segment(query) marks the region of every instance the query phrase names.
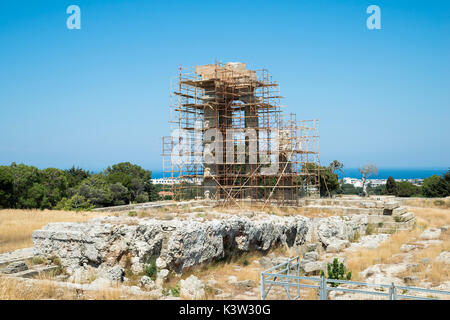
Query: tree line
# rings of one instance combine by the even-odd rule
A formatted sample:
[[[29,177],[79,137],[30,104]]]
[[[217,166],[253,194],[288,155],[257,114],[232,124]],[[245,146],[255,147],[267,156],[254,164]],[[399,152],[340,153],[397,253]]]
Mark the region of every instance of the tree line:
[[[30,208],[47,209],[74,210],[89,210],[93,208],[146,202],[158,200],[158,186],[152,184],[151,180],[152,176],[151,172],[129,162],[123,162],[111,166],[99,173],[94,173],[75,167],[65,170],[50,168],[40,170],[36,167],[13,163],[9,166],[0,166],[0,208],[32,209]]]
[[[435,175],[425,178],[421,186],[415,185],[407,181],[401,181],[397,182],[392,176],[388,177],[385,185],[374,187],[370,183],[366,183],[371,174],[376,174],[377,170],[374,165],[367,165],[360,169],[362,179],[363,187],[356,187],[351,184],[344,184],[339,182],[338,172],[342,172],[344,165],[335,159],[329,166],[320,166],[320,192],[321,196],[326,196],[338,194],[349,194],[362,195],[365,193],[369,195],[394,195],[400,197],[445,197],[450,196],[450,170],[440,176]]]

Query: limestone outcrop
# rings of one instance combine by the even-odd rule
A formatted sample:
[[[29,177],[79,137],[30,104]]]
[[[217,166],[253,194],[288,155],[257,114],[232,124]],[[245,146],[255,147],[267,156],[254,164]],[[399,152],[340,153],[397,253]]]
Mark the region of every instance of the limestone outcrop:
[[[34,254],[42,256],[57,256],[70,274],[78,268],[90,266],[102,270],[111,270],[111,274],[119,274],[110,268],[119,265],[137,272],[153,259],[157,259],[158,268],[170,270],[179,273],[189,267],[222,259],[232,255],[255,250],[266,251],[276,245],[284,245],[290,247],[300,247],[319,240],[325,248],[338,240],[347,240],[352,238],[356,232],[364,233],[367,226],[367,216],[359,215],[350,217],[308,218],[300,216],[283,217],[265,214],[252,219],[247,217],[233,215],[228,219],[218,219],[201,222],[189,220],[162,220],[143,218],[121,217],[109,217],[93,219],[86,223],[51,223],[33,233]]]

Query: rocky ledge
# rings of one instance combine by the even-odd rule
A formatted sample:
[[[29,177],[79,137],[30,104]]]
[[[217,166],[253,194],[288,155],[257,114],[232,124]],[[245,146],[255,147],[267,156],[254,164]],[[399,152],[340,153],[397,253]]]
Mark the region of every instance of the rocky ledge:
[[[145,264],[156,258],[157,267],[179,273],[190,267],[226,258],[236,254],[255,250],[266,251],[277,245],[284,245],[302,251],[308,243],[319,242],[325,248],[339,241],[352,239],[356,233],[364,234],[367,227],[367,216],[361,215],[310,219],[302,216],[283,217],[265,214],[252,218],[233,215],[229,219],[211,220],[202,222],[174,220],[168,221],[144,218],[114,217],[97,218],[85,223],[51,223],[33,233],[34,254],[46,257],[57,256],[70,275],[79,268],[89,266],[103,270],[117,278],[123,276],[116,268],[130,268],[135,273],[142,272]]]

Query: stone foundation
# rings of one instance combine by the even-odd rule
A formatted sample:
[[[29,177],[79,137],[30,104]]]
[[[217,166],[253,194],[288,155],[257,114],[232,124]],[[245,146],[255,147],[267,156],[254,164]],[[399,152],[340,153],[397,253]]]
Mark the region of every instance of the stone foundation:
[[[406,208],[400,206],[399,201],[392,197],[374,197],[364,198],[344,197],[338,198],[306,199],[302,200],[300,212],[311,214],[319,214],[321,213],[337,215],[367,215],[369,225],[374,232],[383,233],[391,233],[400,230],[409,230],[414,226],[415,220],[414,212],[407,212]]]
[[[156,258],[158,269],[167,269],[179,273],[188,268],[210,262],[228,258],[234,255],[255,250],[266,251],[275,246],[281,245],[300,250],[308,243],[320,242],[324,248],[337,241],[352,239],[356,233],[364,234],[367,227],[367,216],[359,215],[350,217],[308,218],[300,216],[281,217],[260,213],[254,219],[238,216],[232,216],[228,219],[207,221],[203,222],[174,220],[168,221],[144,218],[112,217],[94,219],[86,223],[51,223],[33,233],[34,254],[44,256],[57,256],[70,273],[80,267],[90,266],[104,270],[119,265],[123,268],[129,268],[134,272],[141,272],[145,264]]]

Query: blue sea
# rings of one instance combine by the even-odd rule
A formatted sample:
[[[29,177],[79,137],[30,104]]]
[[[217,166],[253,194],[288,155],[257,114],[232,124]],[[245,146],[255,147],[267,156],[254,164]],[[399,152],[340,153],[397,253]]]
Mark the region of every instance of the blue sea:
[[[423,179],[431,176],[435,174],[437,175],[441,175],[446,172],[450,168],[441,167],[443,168],[378,168],[378,175],[370,177],[376,179],[387,179],[390,175],[395,179]],[[339,178],[346,177],[357,178],[361,178],[361,174],[358,172],[358,168],[344,168],[343,170],[344,174],[339,174]],[[152,178],[160,178],[163,176],[161,170],[152,171]]]
[[[387,179],[390,175],[395,179],[423,179],[431,176],[435,174],[440,175],[444,174],[450,168],[379,168],[377,176],[373,176],[370,178],[379,179]],[[343,170],[344,174],[339,174],[340,178],[345,177],[357,178],[361,178],[361,174],[359,173],[358,168],[344,168]]]

